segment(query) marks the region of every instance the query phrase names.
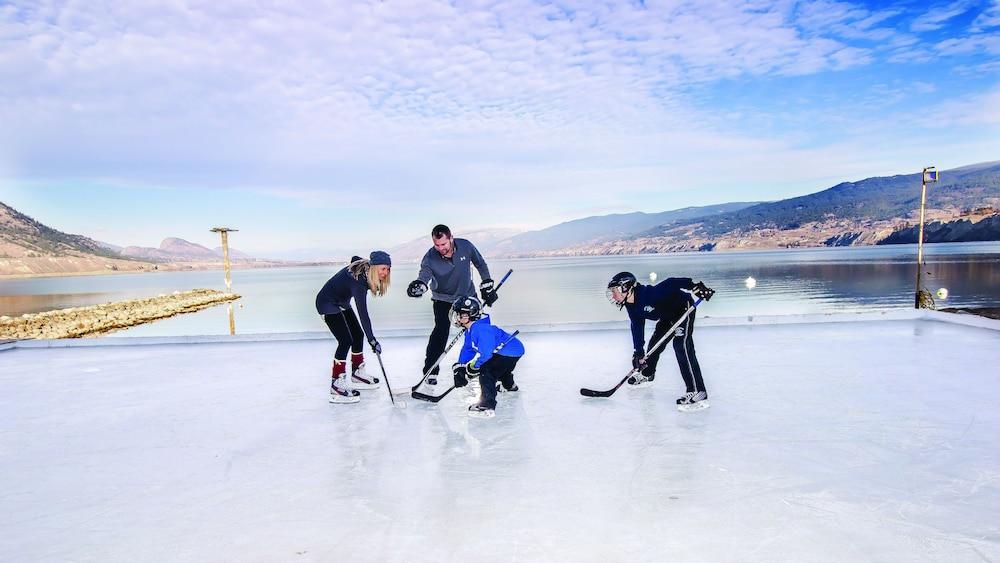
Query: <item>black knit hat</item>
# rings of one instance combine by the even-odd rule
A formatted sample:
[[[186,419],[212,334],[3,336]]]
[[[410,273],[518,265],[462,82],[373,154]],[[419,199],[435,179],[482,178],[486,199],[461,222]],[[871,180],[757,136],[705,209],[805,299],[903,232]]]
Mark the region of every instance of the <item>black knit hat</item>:
[[[387,252],[381,251],[373,251],[370,255],[370,264],[374,266],[375,265],[382,265],[391,266],[391,260],[390,256]]]

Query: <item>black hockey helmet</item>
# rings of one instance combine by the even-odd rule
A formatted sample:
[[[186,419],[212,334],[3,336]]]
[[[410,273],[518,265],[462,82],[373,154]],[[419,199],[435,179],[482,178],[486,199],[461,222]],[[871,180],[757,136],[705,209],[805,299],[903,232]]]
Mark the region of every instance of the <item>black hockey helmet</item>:
[[[482,317],[482,305],[479,299],[474,296],[464,296],[458,298],[452,305],[450,312],[450,319],[455,326],[461,326],[458,321],[461,315],[468,315],[470,319],[474,321]]]
[[[606,295],[609,301],[621,309],[625,305],[627,298],[634,290],[637,284],[637,278],[630,272],[621,272],[612,277],[607,286]],[[621,297],[620,301],[616,299],[613,293],[614,288],[619,290]]]

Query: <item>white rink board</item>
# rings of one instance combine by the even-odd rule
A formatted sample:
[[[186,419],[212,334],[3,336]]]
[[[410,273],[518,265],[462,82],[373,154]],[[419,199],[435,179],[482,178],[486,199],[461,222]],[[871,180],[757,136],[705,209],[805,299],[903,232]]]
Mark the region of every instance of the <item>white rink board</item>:
[[[699,327],[694,335],[713,407],[685,415],[672,406],[682,387],[670,350],[652,389],[624,389],[609,399],[584,399],[579,387],[610,388],[628,369],[630,342],[627,330],[523,334],[527,352],[515,375],[523,392],[501,396],[496,419],[468,420],[458,391],[436,406],[409,400],[407,410],[392,409],[383,387],[352,406],[326,403],[332,340],[7,350],[0,357],[0,561],[1000,561],[1000,332],[923,319],[822,324]],[[399,389],[416,379],[425,339],[393,338],[382,341],[391,382]]]

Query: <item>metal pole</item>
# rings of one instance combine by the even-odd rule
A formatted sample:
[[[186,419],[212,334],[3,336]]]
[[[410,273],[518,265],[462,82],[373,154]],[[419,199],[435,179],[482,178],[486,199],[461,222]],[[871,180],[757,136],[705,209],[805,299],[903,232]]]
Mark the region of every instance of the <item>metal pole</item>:
[[[923,265],[923,251],[924,229],[925,210],[926,198],[926,168],[922,174],[922,184],[920,210],[918,245],[917,267],[916,278],[915,298],[914,305],[916,309],[921,308],[921,277]]]
[[[224,265],[226,292],[232,294],[231,270],[231,266],[228,245],[228,232],[237,230],[224,227],[217,227],[210,230],[213,232],[219,232],[221,237],[224,261]],[[230,335],[235,335],[235,326],[234,309],[231,301],[228,307],[228,312]]]

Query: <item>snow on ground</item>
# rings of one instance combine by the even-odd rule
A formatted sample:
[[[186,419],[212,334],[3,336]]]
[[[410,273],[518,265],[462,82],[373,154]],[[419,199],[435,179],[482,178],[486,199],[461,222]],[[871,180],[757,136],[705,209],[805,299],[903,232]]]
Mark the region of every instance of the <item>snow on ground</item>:
[[[1000,332],[925,320],[800,325],[700,327],[695,336],[713,407],[684,415],[672,406],[682,387],[673,358],[666,357],[652,389],[624,389],[610,399],[584,399],[578,387],[610,388],[628,369],[630,343],[627,331],[525,334],[528,353],[515,374],[523,392],[502,396],[496,419],[469,420],[458,391],[436,406],[409,400],[407,409],[392,409],[384,389],[366,393],[358,405],[331,405],[326,400],[332,342],[320,341],[9,350],[0,355],[0,560],[17,561],[1000,561],[1000,410]],[[383,340],[390,381],[399,389],[415,380],[424,339],[392,338]]]

